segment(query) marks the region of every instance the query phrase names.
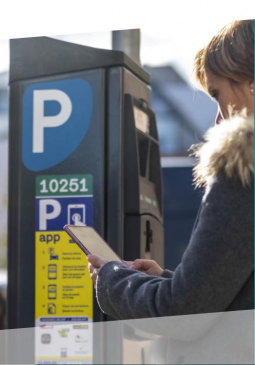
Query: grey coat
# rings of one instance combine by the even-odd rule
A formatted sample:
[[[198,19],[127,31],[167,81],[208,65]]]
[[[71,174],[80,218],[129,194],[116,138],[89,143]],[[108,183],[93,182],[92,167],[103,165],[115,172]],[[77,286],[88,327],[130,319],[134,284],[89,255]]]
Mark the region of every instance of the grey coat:
[[[199,158],[199,162],[195,169],[195,180],[198,185],[204,185],[206,189],[189,244],[177,269],[173,272],[165,270],[162,277],[150,276],[140,272],[128,269],[124,264],[116,262],[109,262],[102,267],[99,273],[96,286],[97,300],[102,311],[117,319],[130,319],[230,311],[254,309],[254,195],[253,191],[254,175],[254,119],[241,116],[236,116],[212,128],[206,135],[207,142],[198,148],[195,154]]]

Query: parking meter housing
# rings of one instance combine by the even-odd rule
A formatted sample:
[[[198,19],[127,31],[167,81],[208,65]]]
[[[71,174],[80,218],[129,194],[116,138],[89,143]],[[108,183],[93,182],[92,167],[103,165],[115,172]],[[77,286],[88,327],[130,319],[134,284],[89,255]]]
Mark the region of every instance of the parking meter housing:
[[[150,75],[121,51],[102,50],[69,43],[45,37],[10,40],[10,116],[9,139],[9,202],[8,225],[8,328],[16,328],[33,327],[35,323],[35,238],[36,223],[35,202],[36,178],[44,176],[88,174],[93,177],[93,226],[119,256],[126,260],[133,260],[137,258],[148,258],[153,259],[163,266],[164,256],[163,208],[160,157],[158,137],[155,116],[151,108]],[[92,98],[91,118],[87,129],[76,148],[60,161],[51,166],[43,168],[35,164],[30,167],[24,158],[24,140],[30,132],[24,138],[24,99],[29,90],[35,91],[37,85],[62,82],[64,86],[73,80],[82,80],[91,88]],[[101,321],[105,318],[94,300],[94,321]],[[45,128],[45,136],[53,130],[58,140],[57,128]],[[52,249],[49,253],[53,264],[57,254]],[[65,142],[61,147],[65,154]],[[51,155],[57,159],[57,152]],[[51,279],[56,274],[52,270]]]

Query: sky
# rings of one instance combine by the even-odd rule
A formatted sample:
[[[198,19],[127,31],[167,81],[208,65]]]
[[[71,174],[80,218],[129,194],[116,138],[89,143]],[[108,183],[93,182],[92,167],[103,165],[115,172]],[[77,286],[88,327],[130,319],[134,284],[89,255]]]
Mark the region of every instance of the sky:
[[[140,57],[142,65],[157,66],[172,64],[189,83],[193,66],[193,61],[197,51],[205,45],[221,27],[231,21],[240,19],[238,8],[232,9],[231,14],[225,11],[220,12],[212,7],[207,11],[212,13],[210,17],[205,11],[206,16],[193,16],[182,18],[169,14],[169,18],[162,23],[158,22],[155,28],[152,19],[151,23],[146,23],[141,29],[141,44]],[[56,35],[52,37],[70,42],[76,43],[98,48],[111,49],[111,31],[103,32],[90,32],[82,34]],[[9,51],[8,40],[0,40],[0,72],[7,71],[9,66]]]

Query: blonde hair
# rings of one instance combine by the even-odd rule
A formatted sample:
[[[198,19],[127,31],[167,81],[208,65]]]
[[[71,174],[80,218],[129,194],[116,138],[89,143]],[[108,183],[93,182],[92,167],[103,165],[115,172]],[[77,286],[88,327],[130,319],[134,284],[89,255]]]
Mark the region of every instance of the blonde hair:
[[[241,20],[232,22],[223,27],[212,39],[207,46],[200,50],[195,57],[194,70],[193,70],[195,77],[202,87],[208,92],[206,82],[206,75],[209,74],[217,76],[225,77],[233,81],[240,82],[248,80],[249,81],[254,80],[254,20]]]

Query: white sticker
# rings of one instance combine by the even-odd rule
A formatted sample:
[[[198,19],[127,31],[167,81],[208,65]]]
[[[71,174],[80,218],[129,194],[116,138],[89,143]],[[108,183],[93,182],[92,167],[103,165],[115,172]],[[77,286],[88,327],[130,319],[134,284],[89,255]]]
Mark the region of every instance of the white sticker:
[[[141,110],[136,107],[134,107],[134,115],[136,128],[143,132],[144,133],[149,133],[149,116]]]

